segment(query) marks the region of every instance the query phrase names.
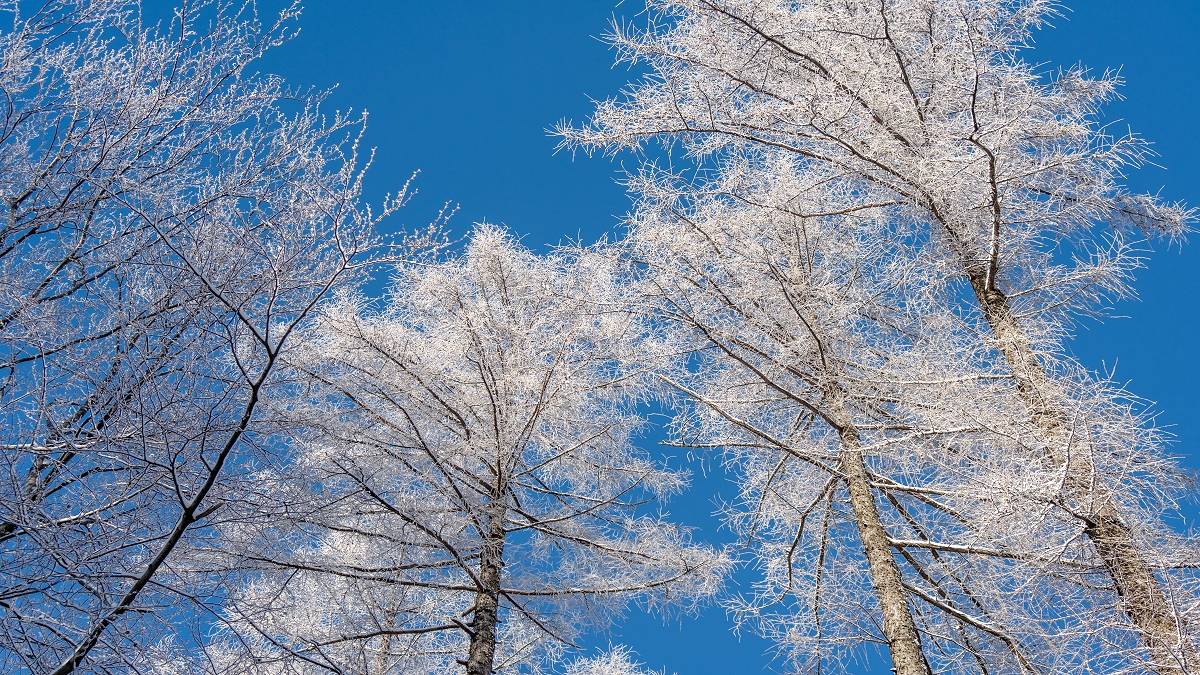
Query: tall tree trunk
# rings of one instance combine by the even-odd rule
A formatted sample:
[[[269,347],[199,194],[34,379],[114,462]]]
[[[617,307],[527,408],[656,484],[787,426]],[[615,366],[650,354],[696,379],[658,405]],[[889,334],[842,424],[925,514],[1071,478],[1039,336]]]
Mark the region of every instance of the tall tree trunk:
[[[494,498],[488,510],[488,528],[481,552],[479,574],[479,589],[476,594],[471,626],[472,630],[465,675],[491,675],[493,671],[496,646],[496,635],[499,618],[499,599],[501,587],[505,538],[506,505],[503,498]]]
[[[895,675],[931,675],[931,669],[922,651],[919,634],[909,608],[899,568],[892,554],[891,541],[882,523],[871,489],[858,432],[846,410],[842,392],[834,392],[831,402],[832,414],[842,445],[839,455],[839,467],[847,483],[850,501],[864,549],[873,588],[882,612],[884,634],[888,644],[893,665]]]
[[[1070,436],[1070,424],[1063,411],[1045,397],[1050,380],[1043,365],[1037,358],[1027,336],[1012,314],[1008,299],[1000,290],[989,288],[984,271],[972,270],[968,276],[976,297],[1001,352],[1016,376],[1018,390],[1030,411],[1032,420],[1043,432],[1050,460],[1059,466],[1066,465],[1065,496],[1078,505],[1088,505],[1084,530],[1114,583],[1124,612],[1142,634],[1155,671],[1161,675],[1178,675],[1200,666],[1200,657],[1187,642],[1156,576],[1145,560],[1111,493],[1103,484],[1092,481],[1093,467],[1087,453],[1065,454],[1060,447]]]

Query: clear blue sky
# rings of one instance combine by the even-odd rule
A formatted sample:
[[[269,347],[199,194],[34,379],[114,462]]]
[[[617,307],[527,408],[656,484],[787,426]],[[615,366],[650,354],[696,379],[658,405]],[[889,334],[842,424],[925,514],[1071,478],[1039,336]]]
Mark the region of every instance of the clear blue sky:
[[[308,0],[300,38],[271,55],[264,69],[286,75],[294,84],[339,85],[333,104],[371,111],[369,141],[380,152],[368,185],[376,194],[396,187],[418,168],[420,196],[389,225],[395,228],[427,222],[445,200],[462,204],[455,222],[460,230],[481,219],[508,225],[534,247],[581,235],[586,241],[619,229],[627,198],[613,180],[619,167],[609,160],[555,155],[545,129],[563,117],[582,120],[590,109],[589,98],[614,94],[630,73],[611,67],[611,53],[594,37],[603,33],[611,16],[636,14],[641,0],[524,0],[516,3],[493,0]],[[1039,47],[1031,58],[1060,66],[1081,62],[1095,69],[1120,68],[1127,81],[1126,100],[1110,108],[1106,117],[1155,141],[1166,171],[1151,167],[1131,177],[1131,185],[1200,206],[1200,138],[1196,123],[1200,88],[1200,4],[1194,0],[1064,0],[1073,6],[1054,28],[1039,35]],[[1074,347],[1090,366],[1115,365],[1117,376],[1162,410],[1159,420],[1179,437],[1173,449],[1191,467],[1200,469],[1200,430],[1195,393],[1200,374],[1196,335],[1200,327],[1199,245],[1180,248],[1159,247],[1137,284],[1142,299],[1119,307],[1125,318],[1083,328]],[[750,636],[731,637],[720,609],[681,623],[633,616],[610,639],[632,646],[646,663],[685,675],[775,672],[765,643]],[[719,479],[697,477],[698,493],[672,505],[678,519],[711,527],[709,495],[722,488]],[[877,663],[863,663],[861,672],[888,672]]]

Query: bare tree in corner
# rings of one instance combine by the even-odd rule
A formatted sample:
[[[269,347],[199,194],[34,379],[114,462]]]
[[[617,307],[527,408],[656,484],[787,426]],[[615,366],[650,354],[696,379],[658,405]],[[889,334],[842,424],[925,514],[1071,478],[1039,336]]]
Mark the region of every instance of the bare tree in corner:
[[[143,664],[150,646],[206,617],[206,607],[221,597],[221,574],[180,563],[180,553],[210,539],[229,490],[266,445],[260,410],[280,381],[277,373],[291,337],[322,298],[380,251],[371,230],[399,201],[374,213],[359,202],[365,158],[358,148],[364,120],[319,112],[322,95],[290,90],[281,80],[250,71],[260,54],[288,37],[296,6],[264,20],[251,2],[212,0],[186,3],[159,22],[134,1],[57,0],[41,3],[12,0],[0,3],[0,92],[0,189],[5,211],[0,233],[0,669],[8,672],[110,672]]]

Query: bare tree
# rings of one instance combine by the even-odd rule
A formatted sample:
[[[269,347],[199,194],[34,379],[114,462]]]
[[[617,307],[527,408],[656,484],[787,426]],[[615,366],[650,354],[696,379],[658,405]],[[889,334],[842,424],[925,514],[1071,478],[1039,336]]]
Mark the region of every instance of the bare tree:
[[[240,535],[262,570],[261,580],[237,593],[227,610],[229,631],[217,646],[247,645],[249,660],[292,668],[360,672],[515,672],[556,656],[585,628],[603,627],[630,601],[649,607],[691,606],[715,593],[730,562],[713,548],[689,543],[689,533],[654,514],[657,501],[686,487],[684,475],[659,466],[632,442],[643,422],[635,406],[648,389],[635,352],[643,325],[625,311],[610,259],[592,254],[535,256],[494,227],[480,226],[462,256],[433,264],[401,268],[382,311],[370,312],[351,299],[327,311],[294,360],[313,382],[315,401],[288,413],[310,421],[297,465],[262,481],[310,481],[293,492],[316,491],[307,506],[282,509],[275,528],[255,526]],[[293,493],[289,487],[263,490],[269,495]]]
[[[1029,467],[1028,454],[1041,432],[1030,423],[1007,368],[978,337],[979,327],[957,315],[954,293],[915,282],[930,277],[930,258],[911,224],[911,246],[896,245],[897,226],[880,208],[859,205],[862,196],[851,183],[786,164],[762,173],[729,162],[709,193],[659,184],[639,185],[645,198],[635,214],[625,251],[641,270],[642,309],[659,318],[662,347],[665,381],[679,395],[676,440],[689,448],[721,448],[739,480],[740,494],[727,513],[763,573],[751,598],[728,603],[739,621],[774,639],[805,670],[841,661],[855,642],[887,643],[897,672],[1110,672],[1139,662],[1095,650],[1096,643],[1123,641],[1122,615],[1109,609],[1108,590],[1094,588],[1104,569],[1079,539],[1076,519],[1060,512],[1059,472]],[[1157,436],[1108,383],[1089,380],[1085,373],[1061,373],[1071,385],[1080,434],[1138,451],[1102,466],[1107,473],[1150,464]],[[1170,505],[1160,493],[1167,485],[1146,485],[1140,492],[1158,508]]]
[[[7,209],[0,231],[0,406],[5,426],[0,443],[0,668],[8,672],[110,672],[141,663],[149,645],[203,618],[207,603],[219,601],[221,576],[177,567],[181,552],[211,538],[220,509],[255,455],[270,450],[259,408],[282,383],[277,374],[290,337],[326,294],[374,256],[373,226],[400,203],[389,200],[378,214],[360,205],[363,158],[358,149],[364,120],[320,113],[321,94],[291,91],[281,80],[246,70],[263,52],[288,37],[296,6],[262,24],[252,1],[217,0],[190,1],[157,24],[132,0],[7,0],[0,12],[11,23],[0,34],[0,191]]]
[[[735,521],[765,571],[755,602],[736,608],[745,621],[759,620],[765,633],[791,633],[790,648],[796,660],[822,663],[827,640],[851,640],[855,629],[831,630],[838,608],[825,606],[831,598],[860,597],[845,606],[877,606],[866,623],[880,622],[898,674],[930,673],[888,533],[872,492],[881,477],[871,472],[863,446],[871,443],[858,418],[863,394],[850,390],[843,372],[863,369],[861,353],[876,357],[846,324],[862,317],[879,318],[880,299],[871,283],[853,283],[867,273],[858,254],[881,255],[879,248],[831,241],[825,230],[844,224],[832,217],[821,221],[757,206],[729,205],[719,198],[695,198],[686,211],[674,203],[645,205],[636,216],[629,240],[634,260],[645,266],[647,306],[664,319],[669,354],[688,355],[662,377],[686,401],[676,422],[678,442],[689,447],[725,448],[742,481],[741,502],[750,510]],[[821,617],[799,637],[800,623],[760,618],[772,606],[812,591],[811,612]],[[867,579],[875,597],[864,597],[858,579]],[[820,560],[814,569],[806,553],[811,545]],[[756,195],[761,204],[775,195]]]
[[[1091,77],[1079,69],[1045,79],[1019,56],[1053,7],[1044,0],[853,0],[845,2],[780,2],[772,0],[687,0],[648,3],[654,13],[646,31],[617,26],[612,39],[622,58],[649,63],[653,73],[620,98],[600,103],[589,127],[560,129],[566,146],[618,150],[655,138],[681,143],[691,157],[718,167],[727,156],[744,157],[760,171],[776,171],[780,154],[854,187],[860,208],[873,204],[897,224],[920,222],[926,229],[908,239],[924,240],[931,264],[918,284],[950,287],[950,296],[973,300],[974,310],[960,309],[963,319],[978,317],[987,332],[979,337],[1006,368],[1036,438],[1025,451],[1028,476],[1059,474],[1052,499],[1088,546],[1087,556],[1105,571],[1100,583],[1139,643],[1107,655],[1161,673],[1184,672],[1197,665],[1196,628],[1186,615],[1195,599],[1176,567],[1192,553],[1166,526],[1158,506],[1171,504],[1174,468],[1157,447],[1125,431],[1130,408],[1102,383],[1093,381],[1062,352],[1073,315],[1099,312],[1097,301],[1121,292],[1134,260],[1119,235],[1127,228],[1178,235],[1192,218],[1192,212],[1123,190],[1120,171],[1143,161],[1147,146],[1134,136],[1111,138],[1096,120],[1096,108],[1115,94],[1116,76]],[[905,245],[905,229],[883,235],[891,244]],[[1111,235],[1094,226],[1098,221],[1112,224]],[[1063,265],[1064,249],[1080,259]]]

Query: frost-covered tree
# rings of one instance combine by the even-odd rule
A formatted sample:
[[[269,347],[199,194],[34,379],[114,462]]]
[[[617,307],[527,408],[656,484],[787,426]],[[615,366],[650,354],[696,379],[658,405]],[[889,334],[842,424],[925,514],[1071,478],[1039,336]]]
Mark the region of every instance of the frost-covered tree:
[[[858,268],[857,232],[850,229],[849,240],[832,241],[839,218],[812,219],[763,207],[730,206],[719,198],[695,199],[686,213],[670,206],[643,209],[635,219],[629,239],[634,259],[645,266],[647,295],[666,324],[668,353],[691,355],[663,379],[687,400],[676,422],[678,442],[689,447],[724,448],[741,480],[741,501],[748,511],[734,517],[765,575],[752,602],[737,608],[744,621],[757,622],[763,634],[783,635],[796,660],[822,664],[828,644],[876,633],[856,626],[880,621],[899,673],[928,673],[913,615],[872,486],[887,475],[870,466],[858,408],[879,402],[847,387],[847,376],[868,369],[875,378],[885,367],[854,330],[859,322],[876,320],[881,303],[871,283],[853,283],[871,271]],[[803,618],[771,616],[771,609],[783,604]],[[880,256],[884,252],[871,245],[860,252]],[[862,613],[866,606],[879,607],[879,612]]]
[[[364,263],[373,247],[372,226],[396,204],[374,214],[360,204],[362,159],[357,150],[363,120],[318,112],[322,95],[292,91],[281,80],[251,71],[258,56],[287,37],[296,7],[262,21],[252,1],[212,0],[185,3],[172,14],[146,16],[134,0],[0,1],[0,189],[4,213],[0,228],[0,667],[4,672],[115,672],[143,664],[146,647],[204,615],[204,605],[221,595],[218,575],[182,563],[180,553],[208,539],[249,458],[266,448],[260,405],[272,395],[289,338],[323,296]]]
[[[640,664],[636,662],[629,650],[621,648],[615,648],[600,656],[577,660],[568,665],[563,675],[661,675],[662,671],[648,671]]]
[[[1051,79],[1021,59],[1022,50],[1053,8],[1048,0],[799,0],[655,0],[646,30],[618,26],[612,38],[622,58],[648,63],[652,73],[620,97],[601,103],[588,127],[562,129],[568,146],[617,150],[657,138],[682,145],[688,155],[719,172],[732,158],[766,172],[778,170],[780,154],[848,186],[858,208],[873,206],[897,227],[881,235],[894,246],[921,240],[929,263],[912,283],[947,288],[948,297],[971,302],[957,313],[980,324],[979,340],[1007,374],[1036,440],[1022,444],[1021,477],[1042,486],[1058,517],[1077,531],[1081,559],[1103,572],[1080,580],[1099,589],[1092,600],[1125,616],[1104,633],[1115,642],[1083,652],[1105,654],[1125,667],[1173,674],[1197,666],[1195,599],[1182,570],[1195,558],[1186,542],[1165,527],[1162,512],[1177,496],[1177,472],[1152,438],[1129,431],[1130,405],[1080,369],[1062,352],[1074,315],[1097,312],[1104,299],[1123,292],[1128,273],[1138,263],[1120,237],[1128,229],[1174,235],[1186,228],[1191,212],[1124,190],[1120,172],[1143,161],[1147,146],[1134,136],[1112,137],[1097,120],[1096,108],[1113,97],[1118,80],[1073,69]]]
[[[626,312],[611,260],[594,254],[533,255],[498,228],[480,226],[460,257],[400,269],[380,311],[370,311],[351,299],[327,310],[294,361],[313,382],[308,403],[287,413],[309,422],[295,467],[262,479],[284,525],[248,528],[240,535],[262,571],[257,580],[231,597],[222,649],[236,642],[249,647],[243,658],[276,665],[288,672],[327,668],[335,671],[437,673],[464,670],[473,675],[537,667],[586,629],[602,627],[630,601],[646,607],[688,607],[713,595],[729,563],[722,552],[690,542],[688,532],[657,515],[657,501],[686,487],[685,476],[656,463],[632,441],[644,422],[635,407],[648,391],[637,350],[644,324]],[[313,498],[284,505],[281,496],[310,491]]]
[[[1111,672],[1140,662],[1094,649],[1098,644],[1122,640],[1121,616],[1092,585],[1103,569],[1079,543],[1075,519],[1058,512],[1058,472],[1029,468],[1027,448],[1037,443],[1041,431],[1029,421],[1008,369],[978,337],[978,327],[957,315],[947,290],[911,282],[930,276],[924,242],[897,246],[895,224],[876,208],[856,206],[858,195],[846,183],[782,163],[769,172],[743,172],[730,165],[710,193],[689,192],[686,204],[660,185],[643,185],[644,200],[632,221],[626,252],[641,269],[642,309],[658,317],[664,354],[682,355],[661,376],[681,398],[675,440],[691,448],[722,448],[742,488],[728,515],[763,573],[750,598],[729,603],[739,622],[775,639],[804,670],[841,661],[855,642],[886,642],[897,672]],[[1154,451],[1155,436],[1108,385],[1072,372],[1076,414],[1093,420],[1089,432],[1145,453]]]

